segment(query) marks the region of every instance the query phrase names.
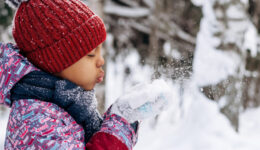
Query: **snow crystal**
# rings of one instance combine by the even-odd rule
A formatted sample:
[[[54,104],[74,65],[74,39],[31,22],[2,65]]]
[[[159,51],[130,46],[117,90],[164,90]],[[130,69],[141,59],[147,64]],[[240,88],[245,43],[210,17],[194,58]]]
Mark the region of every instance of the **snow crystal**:
[[[66,81],[64,80],[60,80],[62,81],[56,81],[58,82],[55,84],[59,85],[56,87],[60,87],[55,91],[57,92],[64,97],[64,100],[73,100],[74,102],[75,103],[80,104],[84,106],[87,106],[87,109],[85,110],[89,110],[94,113],[97,108],[97,101],[96,99],[94,90],[89,91],[85,91],[82,87],[78,86],[74,87],[76,88],[67,89],[66,86],[68,85]]]
[[[106,104],[107,109],[117,98],[134,85],[138,84],[139,83],[145,82],[147,83],[151,81],[151,76],[153,72],[152,70],[153,69],[148,66],[140,66],[139,61],[140,63],[140,59],[139,55],[136,50],[130,50],[128,54],[125,57],[125,54],[119,54],[116,59],[115,62],[111,60],[107,62],[107,67],[109,68],[106,74],[106,85],[107,83],[106,90],[106,98],[107,96]],[[130,75],[126,76],[125,73],[125,68],[129,68],[131,71]]]

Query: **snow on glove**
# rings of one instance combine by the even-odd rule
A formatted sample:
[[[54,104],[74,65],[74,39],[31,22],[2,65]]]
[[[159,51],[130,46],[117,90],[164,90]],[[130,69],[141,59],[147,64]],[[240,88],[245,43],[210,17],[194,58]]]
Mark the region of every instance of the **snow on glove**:
[[[169,87],[164,80],[156,80],[149,84],[141,84],[134,87],[131,91],[126,94],[122,96],[113,104],[111,108],[111,112],[112,114],[116,114],[123,117],[124,118],[130,123],[132,123],[136,121],[143,120],[147,118],[156,116],[158,114],[167,108],[168,104],[171,99],[171,91]]]

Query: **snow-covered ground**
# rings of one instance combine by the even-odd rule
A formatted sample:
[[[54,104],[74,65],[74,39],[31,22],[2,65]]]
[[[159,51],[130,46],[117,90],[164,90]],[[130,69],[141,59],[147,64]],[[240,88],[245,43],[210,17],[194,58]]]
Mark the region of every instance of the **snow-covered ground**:
[[[156,127],[151,127],[151,120],[144,122],[140,130],[139,137],[139,142],[135,149],[138,150],[161,150],[159,149],[168,150],[242,150],[260,150],[260,144],[258,140],[260,136],[260,108],[249,110],[240,115],[240,132],[236,133],[232,128],[228,120],[219,111],[218,106],[216,103],[209,100],[198,92],[195,88],[190,87],[186,87],[186,90],[184,94],[184,103],[183,112],[175,119],[172,118],[177,114],[172,114],[173,110],[165,111],[160,118]],[[177,98],[172,101],[178,101],[178,98]]]

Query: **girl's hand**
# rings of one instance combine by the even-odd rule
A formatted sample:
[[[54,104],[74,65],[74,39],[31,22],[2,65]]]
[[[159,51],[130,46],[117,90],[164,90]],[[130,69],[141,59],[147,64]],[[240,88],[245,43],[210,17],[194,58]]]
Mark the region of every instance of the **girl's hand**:
[[[156,80],[149,84],[140,84],[134,87],[131,91],[126,94],[122,96],[112,105],[111,110],[111,114],[116,114],[126,119],[128,122],[133,123],[133,122],[143,120],[150,117],[153,117],[165,110],[168,105],[172,95],[169,87],[164,80]]]

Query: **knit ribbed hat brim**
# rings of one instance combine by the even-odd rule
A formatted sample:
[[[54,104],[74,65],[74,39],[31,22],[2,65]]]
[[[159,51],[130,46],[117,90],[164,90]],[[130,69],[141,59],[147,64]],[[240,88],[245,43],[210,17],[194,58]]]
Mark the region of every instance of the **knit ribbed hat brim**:
[[[41,69],[46,70],[51,73],[55,73],[60,72],[76,62],[99,45],[105,41],[106,37],[106,33],[104,25],[102,21],[99,17],[95,15],[84,23],[79,26],[59,40],[52,45],[43,49],[32,51],[34,52],[27,53],[27,58],[32,61],[33,64],[37,66],[41,66]],[[97,26],[96,28],[90,27],[93,25]]]
[[[49,73],[57,73],[69,67],[106,40],[106,30],[103,21],[83,3],[79,0],[29,0],[21,3],[15,16],[13,32],[13,36],[22,54],[26,56],[30,62],[31,62],[37,67]]]

